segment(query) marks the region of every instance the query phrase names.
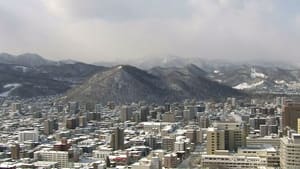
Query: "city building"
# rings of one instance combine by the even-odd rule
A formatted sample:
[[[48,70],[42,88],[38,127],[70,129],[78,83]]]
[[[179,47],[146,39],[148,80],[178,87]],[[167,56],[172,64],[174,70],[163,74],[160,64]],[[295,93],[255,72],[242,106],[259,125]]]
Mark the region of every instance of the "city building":
[[[63,151],[59,151],[45,150],[42,150],[34,152],[34,159],[36,160],[43,161],[58,162],[58,166],[59,168],[63,168],[72,167],[72,163],[70,163],[69,156],[69,152]]]
[[[21,113],[21,109],[22,107],[21,103],[12,103],[12,110],[13,112],[17,112]]]
[[[242,147],[238,148],[237,154],[241,156],[254,157],[266,158],[267,164],[266,166],[268,167],[272,167],[276,168],[280,167],[280,161],[279,150],[271,145],[269,144],[263,144],[261,145],[253,145],[245,147]]]
[[[247,168],[248,169],[258,169],[259,167],[263,167],[267,166],[267,159],[265,158],[256,157],[252,157],[233,155],[202,155],[201,158],[201,166],[205,168],[206,167],[208,167],[212,169],[222,168],[229,169]]]
[[[114,150],[124,149],[124,129],[117,127],[113,127],[115,128],[112,128],[111,138],[110,141],[110,145],[112,149],[113,147],[113,151]]]
[[[213,124],[214,128],[208,128],[207,131],[207,153],[210,154],[215,154],[216,149],[217,150],[226,150],[236,152],[239,147],[244,147],[246,144],[246,136],[247,136],[245,128],[243,128],[244,126],[239,123],[215,123]]]
[[[55,130],[58,130],[58,120],[56,119],[46,119],[44,122],[44,134],[48,135],[53,134]]]
[[[174,149],[175,138],[167,137],[168,136],[162,138],[162,149],[168,151],[173,151]]]
[[[164,155],[163,166],[163,167],[168,168],[176,168],[178,163],[177,156],[176,154],[172,153],[170,154],[168,154]]]
[[[24,131],[20,131],[19,134],[19,139],[18,137],[19,142],[23,143],[24,142],[26,141],[39,142],[39,132],[37,128],[33,130]]]
[[[11,151],[11,158],[15,160],[18,159],[20,159],[20,145],[18,144],[14,144],[10,147]]]
[[[122,106],[121,108],[120,117],[120,121],[123,122],[127,121],[131,119],[131,115],[130,108],[129,106]]]
[[[284,137],[280,139],[280,165],[281,169],[291,169],[298,168],[300,165],[300,134],[299,134],[294,133],[289,136],[291,137]]]
[[[289,128],[297,131],[298,129],[298,118],[300,118],[300,103],[286,101],[283,107],[282,116],[282,132],[283,130],[285,135],[287,132],[287,128]]]

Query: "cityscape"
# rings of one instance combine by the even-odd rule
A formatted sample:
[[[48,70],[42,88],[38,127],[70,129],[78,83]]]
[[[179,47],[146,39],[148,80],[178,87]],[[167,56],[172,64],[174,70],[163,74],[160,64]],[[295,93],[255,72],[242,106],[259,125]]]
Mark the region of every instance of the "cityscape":
[[[209,169],[300,169],[300,28],[300,1],[260,0],[147,0],[134,0],[130,1],[118,0],[0,0],[0,169]]]
[[[41,97],[26,99],[7,98],[1,100],[1,161],[0,168],[131,168],[135,169],[144,168],[262,168],[270,169],[275,168],[296,168],[300,161],[296,160],[299,156],[300,138],[300,113],[299,115],[300,104],[285,97],[277,97],[269,101],[255,99],[247,100],[240,100],[233,97],[227,99],[222,102],[187,100],[183,102],[166,103],[159,105],[142,102],[120,105],[110,102],[106,104],[81,104],[75,101],[70,101],[65,104],[59,101],[54,101],[60,96]]]

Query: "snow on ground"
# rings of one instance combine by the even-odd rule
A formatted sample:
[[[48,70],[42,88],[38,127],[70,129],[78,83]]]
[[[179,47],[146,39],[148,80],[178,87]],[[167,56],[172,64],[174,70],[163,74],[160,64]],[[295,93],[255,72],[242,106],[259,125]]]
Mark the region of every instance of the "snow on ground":
[[[242,120],[241,116],[235,113],[236,112],[231,112],[230,115],[234,118],[236,122],[240,122],[241,124]]]
[[[220,71],[218,70],[214,70],[215,75],[216,74],[220,73]]]
[[[9,96],[10,93],[17,88],[21,86],[21,84],[17,83],[13,83],[11,84],[7,84],[2,87],[5,89],[10,88],[8,90],[2,93],[0,93],[0,97],[5,97]]]
[[[264,82],[264,80],[258,82],[257,83],[249,84],[245,82],[240,84],[233,87],[234,89],[238,89],[241,90],[254,88],[263,84]]]
[[[285,84],[287,83],[283,80],[275,80],[274,82],[277,84]]]
[[[251,72],[251,77],[254,78],[267,78],[267,76],[265,74],[256,72]]]

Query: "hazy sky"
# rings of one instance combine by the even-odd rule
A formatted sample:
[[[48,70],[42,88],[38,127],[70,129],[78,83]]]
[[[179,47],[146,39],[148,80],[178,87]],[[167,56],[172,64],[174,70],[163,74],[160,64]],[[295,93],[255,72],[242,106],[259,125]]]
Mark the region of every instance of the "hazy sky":
[[[195,57],[219,59],[256,59],[260,58],[278,60],[288,59],[300,61],[300,0],[294,0],[0,0],[0,51],[15,54],[27,52],[37,53],[50,59],[72,59],[90,62],[102,61],[125,60],[154,56],[175,55],[186,57]]]

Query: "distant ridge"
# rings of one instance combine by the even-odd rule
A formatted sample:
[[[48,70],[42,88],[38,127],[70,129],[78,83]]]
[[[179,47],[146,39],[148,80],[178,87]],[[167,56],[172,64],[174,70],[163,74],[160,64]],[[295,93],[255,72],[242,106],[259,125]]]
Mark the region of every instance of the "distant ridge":
[[[7,97],[12,96],[27,97],[46,96],[50,95],[63,94],[69,89],[76,85],[80,84],[87,78],[99,71],[102,71],[106,69],[105,67],[86,64],[81,62],[73,61],[60,61],[58,62],[45,59],[37,54],[33,54],[29,53],[16,56],[5,53],[1,53],[0,56],[0,97]]]
[[[117,103],[126,103],[142,101],[160,103],[167,101],[180,101],[186,99],[207,99],[211,98],[216,99],[232,96],[244,95],[242,93],[236,90],[208,79],[204,75],[206,72],[194,65],[189,65],[181,69],[173,68],[154,68],[152,71],[148,72],[129,65],[119,65],[121,66],[116,66],[105,71],[97,73],[81,85],[70,90],[67,94],[67,100],[74,100],[82,102],[90,102],[95,103],[100,102],[104,103],[109,101],[113,101]]]

